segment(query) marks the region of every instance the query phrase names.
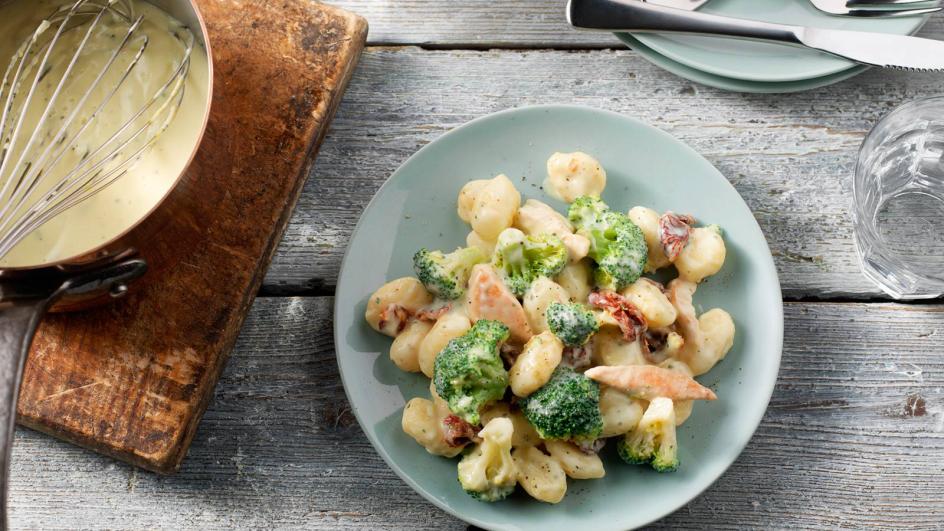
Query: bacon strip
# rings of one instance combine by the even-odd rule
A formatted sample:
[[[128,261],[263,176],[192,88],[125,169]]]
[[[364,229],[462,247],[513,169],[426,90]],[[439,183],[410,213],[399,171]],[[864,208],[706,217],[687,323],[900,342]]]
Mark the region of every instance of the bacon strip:
[[[629,342],[634,342],[647,330],[648,326],[646,318],[636,306],[623,296],[611,291],[591,293],[588,299],[590,305],[604,310],[616,320],[623,334],[624,339]]]
[[[665,255],[673,263],[687,243],[691,233],[692,227],[695,223],[695,219],[689,215],[678,215],[672,212],[667,212],[659,218],[660,236],[660,241]]]
[[[478,430],[466,421],[455,415],[449,415],[443,419],[443,436],[445,443],[451,447],[459,447],[464,446],[470,442],[477,436]]]

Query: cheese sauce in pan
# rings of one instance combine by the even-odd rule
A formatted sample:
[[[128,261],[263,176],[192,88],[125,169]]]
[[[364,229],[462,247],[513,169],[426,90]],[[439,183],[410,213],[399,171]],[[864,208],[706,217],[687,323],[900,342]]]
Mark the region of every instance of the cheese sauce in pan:
[[[40,265],[80,255],[118,236],[136,224],[166,195],[185,166],[201,131],[207,95],[208,61],[205,49],[197,41],[193,49],[180,107],[154,143],[128,168],[127,173],[96,195],[57,216],[29,235],[0,260],[0,268]],[[38,187],[52,188],[51,179],[58,181],[69,166],[80,162],[82,156],[116,130],[162,87],[177,69],[190,36],[189,30],[162,10],[142,0],[129,0],[134,16],[144,15],[144,22],[133,39],[141,39],[146,35],[149,42],[139,62],[95,125],[80,136],[77,148],[41,178]],[[53,0],[0,0],[0,76],[25,39],[30,37],[43,20],[63,5],[71,5],[73,1]],[[127,23],[106,15],[86,45],[89,53],[79,58],[73,76],[96,75],[117,43],[127,32]],[[36,97],[46,102],[86,30],[63,33],[64,41],[57,45],[49,59],[51,82],[40,83]],[[75,107],[74,103],[81,94],[69,93],[67,84],[59,102],[54,106],[52,115],[65,116]],[[0,198],[0,204],[10,201],[8,195]],[[109,91],[115,84],[106,82],[104,86]]]

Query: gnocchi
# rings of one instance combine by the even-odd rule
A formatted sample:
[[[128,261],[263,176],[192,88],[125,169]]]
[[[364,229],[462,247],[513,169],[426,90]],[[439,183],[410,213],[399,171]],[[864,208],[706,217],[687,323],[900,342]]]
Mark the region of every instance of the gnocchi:
[[[419,344],[418,353],[418,362],[420,370],[428,377],[432,378],[435,361],[436,357],[449,341],[462,335],[471,328],[471,322],[466,316],[456,312],[449,312],[440,317],[428,332]]]
[[[518,481],[527,493],[537,500],[554,504],[559,503],[566,494],[567,486],[566,475],[560,463],[534,446],[516,448],[511,454],[518,470]]]
[[[706,278],[715,274],[721,269],[726,257],[726,247],[719,230],[714,227],[700,227],[692,230],[687,244],[682,250],[675,261],[675,265],[679,272],[680,277],[698,284]]]
[[[638,206],[631,209],[628,214],[631,221],[641,229],[645,238],[648,250],[648,258],[645,270],[650,273],[667,266],[671,264],[670,259],[666,256],[661,243],[660,228],[660,215],[655,211],[649,208]]]
[[[500,233],[513,225],[514,219],[520,205],[520,195],[508,177],[504,175],[499,175],[492,179],[474,187],[470,191],[462,190],[472,195],[471,207],[465,210],[474,231],[483,239],[487,241],[495,241]]]
[[[509,372],[509,384],[514,394],[520,397],[526,397],[548,382],[552,374],[562,360],[563,344],[552,332],[546,331],[538,335],[532,337],[524,347],[523,351],[516,359]]]
[[[606,476],[602,461],[596,453],[585,453],[571,443],[559,440],[553,440],[545,442],[545,447],[549,453],[560,465],[567,476],[574,479],[597,479]]]
[[[432,327],[431,323],[420,320],[412,320],[394,340],[391,346],[389,354],[392,361],[396,364],[398,368],[407,372],[420,372],[419,355],[419,349],[420,345]]]
[[[555,281],[566,290],[569,295],[571,301],[578,302],[586,302],[593,288],[593,276],[589,259],[585,259],[580,261],[569,264],[555,277]]]
[[[410,315],[433,302],[433,297],[416,278],[405,277],[388,282],[375,291],[368,300],[365,315],[365,320],[374,330],[395,338],[406,326]]]
[[[419,444],[425,448],[429,453],[446,457],[453,457],[462,452],[463,447],[451,447],[445,441],[440,420],[433,402],[426,399],[417,397],[410,400],[404,408],[401,424],[403,431],[410,436]]]
[[[565,202],[570,203],[580,196],[587,196],[600,197],[606,185],[606,172],[596,159],[582,152],[575,152],[571,153],[555,153],[547,160],[547,179],[545,183],[545,190],[552,196]]]
[[[570,261],[575,262],[587,256],[590,246],[590,242],[585,236],[574,234],[574,228],[566,218],[548,205],[542,202],[530,198],[518,211],[515,226],[528,235],[550,234],[561,238],[567,248]]]
[[[458,465],[461,487],[480,501],[499,501],[518,486],[536,500],[558,504],[566,494],[569,480],[601,479],[607,474],[597,451],[607,442],[616,442],[619,455],[627,462],[645,464],[665,473],[678,467],[676,428],[692,416],[694,399],[715,400],[715,393],[695,380],[725,357],[734,344],[735,324],[730,314],[719,308],[697,315],[693,298],[700,282],[721,270],[726,258],[726,244],[717,226],[697,227],[694,217],[637,206],[628,211],[628,219],[641,230],[648,256],[643,277],[639,277],[643,251],[639,233],[601,199],[581,199],[570,217],[535,197],[524,200],[509,177],[501,175],[469,182],[459,190],[456,207],[459,218],[471,225],[465,245],[483,252],[426,252],[437,259],[414,267],[430,288],[410,276],[381,285],[366,303],[365,319],[372,329],[393,338],[389,358],[401,370],[429,376],[429,398],[414,398],[405,405],[401,420],[402,431],[433,455],[455,457],[469,447]],[[608,176],[598,161],[584,152],[554,153],[547,161],[546,193],[567,202],[586,196],[601,198]],[[625,255],[614,255],[601,239],[610,239],[610,219],[618,219],[621,227],[633,233],[633,276],[618,277]],[[650,277],[670,266],[679,274],[666,286]],[[433,280],[454,289],[451,299],[437,298]]]
[[[650,328],[663,328],[672,325],[677,317],[677,312],[663,291],[661,285],[647,278],[641,278],[625,289],[622,295],[635,305],[645,317]]]
[[[612,437],[625,434],[634,428],[642,417],[646,407],[646,402],[632,397],[627,393],[615,388],[605,386],[601,388],[600,401],[600,406],[603,419],[603,428],[602,437]]]
[[[563,287],[548,278],[540,278],[534,282],[529,290],[525,294],[522,305],[532,332],[540,333],[548,330],[546,315],[547,308],[554,302],[566,303],[569,299],[569,294]]]

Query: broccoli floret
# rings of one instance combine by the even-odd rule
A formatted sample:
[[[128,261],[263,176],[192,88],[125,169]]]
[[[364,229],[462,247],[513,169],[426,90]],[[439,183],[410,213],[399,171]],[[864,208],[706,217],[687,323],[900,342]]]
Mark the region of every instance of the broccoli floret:
[[[599,403],[600,394],[599,385],[592,380],[568,367],[558,366],[548,383],[518,403],[525,417],[543,439],[562,439],[586,441],[595,439],[602,433],[603,421]]]
[[[578,233],[588,238],[591,243],[589,255],[596,263],[595,280],[600,287],[612,290],[620,290],[636,281],[644,271],[648,256],[648,248],[642,230],[637,226],[624,214],[612,210],[600,199],[582,195],[571,205],[568,214],[570,221],[574,223]]]
[[[482,441],[474,449],[465,454],[458,465],[458,480],[464,491],[480,501],[492,502],[502,500],[514,491],[517,481],[517,468],[511,456],[513,425],[509,418],[499,417],[492,420],[478,433]]]
[[[457,299],[463,295],[473,266],[487,261],[487,257],[478,247],[458,248],[453,253],[445,254],[440,251],[430,251],[424,248],[419,250],[413,257],[414,269],[418,278],[430,293],[446,299]]]
[[[517,296],[523,296],[534,280],[541,277],[551,277],[557,275],[567,264],[568,252],[562,240],[556,236],[549,234],[526,236],[521,230],[510,228],[500,233],[496,246],[493,263],[502,274],[507,287]]]
[[[576,303],[564,303],[554,302],[548,308],[545,314],[548,325],[551,331],[565,344],[572,347],[578,347],[584,345],[599,328],[599,324],[594,313],[582,304]]]
[[[435,358],[433,379],[437,394],[448,403],[449,409],[456,415],[473,425],[477,425],[480,419],[479,410],[488,403],[502,398],[508,385],[508,375],[499,353],[500,346],[509,336],[509,328],[499,321],[479,320],[463,335],[450,341]]]
[[[636,428],[618,442],[618,453],[623,460],[630,464],[648,464],[658,472],[671,472],[677,470],[679,463],[677,453],[676,420],[673,402],[668,398],[659,397],[652,400]]]

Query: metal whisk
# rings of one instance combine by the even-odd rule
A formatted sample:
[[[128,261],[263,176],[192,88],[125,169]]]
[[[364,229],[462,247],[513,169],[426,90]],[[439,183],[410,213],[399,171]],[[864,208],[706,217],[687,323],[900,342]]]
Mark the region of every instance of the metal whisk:
[[[0,85],[0,233],[0,259],[41,225],[98,193],[122,177],[170,123],[182,101],[195,37],[183,28],[174,34],[181,43],[179,60],[167,79],[151,93],[139,94],[128,81],[151,73],[140,71],[150,38],[141,30],[144,15],[135,16],[131,3],[125,0],[71,0],[45,19],[21,45],[10,61]]]

